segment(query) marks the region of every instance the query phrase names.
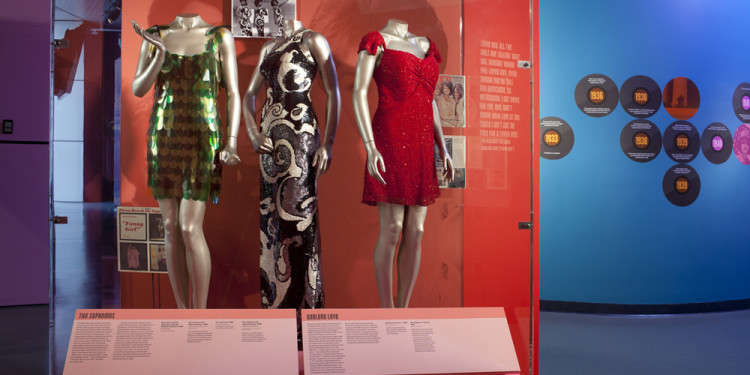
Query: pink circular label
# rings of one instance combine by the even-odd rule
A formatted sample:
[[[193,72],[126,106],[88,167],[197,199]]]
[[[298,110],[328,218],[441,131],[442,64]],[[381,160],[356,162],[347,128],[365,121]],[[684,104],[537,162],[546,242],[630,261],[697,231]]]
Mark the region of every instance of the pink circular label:
[[[747,111],[750,110],[750,96],[746,95],[745,94],[742,98],[741,103],[742,108]]]
[[[724,141],[722,137],[718,135],[715,135],[712,139],[712,148],[716,151],[718,152],[722,150],[724,146]]]

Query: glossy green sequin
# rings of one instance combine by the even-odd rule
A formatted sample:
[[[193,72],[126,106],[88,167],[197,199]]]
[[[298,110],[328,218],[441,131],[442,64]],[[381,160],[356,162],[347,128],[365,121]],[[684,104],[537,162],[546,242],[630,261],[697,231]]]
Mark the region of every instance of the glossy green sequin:
[[[220,26],[207,31],[206,51],[201,54],[186,56],[167,53],[155,86],[154,100],[148,133],[147,157],[148,167],[148,184],[155,199],[177,198],[217,202],[221,189],[221,164],[218,156],[223,144],[221,120],[218,114],[219,87],[223,86],[220,60],[218,56],[218,45],[221,41]],[[155,33],[161,27],[157,26],[148,30]]]

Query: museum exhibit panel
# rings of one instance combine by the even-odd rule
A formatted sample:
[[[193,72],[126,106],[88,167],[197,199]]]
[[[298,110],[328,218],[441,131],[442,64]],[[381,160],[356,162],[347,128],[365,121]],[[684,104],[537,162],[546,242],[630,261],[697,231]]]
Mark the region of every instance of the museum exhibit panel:
[[[736,58],[748,52],[735,46],[742,43],[740,14],[748,10],[748,3],[734,0],[714,7],[707,4],[652,3],[640,11],[645,1],[623,6],[576,1],[564,4],[540,0],[541,164],[540,198],[543,205],[541,247],[540,290],[543,310],[596,311],[615,313],[685,313],[747,308],[750,304],[750,255],[747,251],[747,177],[748,127],[750,103],[748,68]],[[631,22],[637,23],[639,41],[632,43]],[[698,30],[682,28],[689,22],[706,26]]]
[[[536,345],[538,242],[534,212],[538,169],[534,143],[535,91],[533,87],[533,2],[491,1],[400,1],[352,2],[300,0],[283,3],[202,0],[181,4],[139,0],[123,3],[120,66],[119,205],[115,214],[116,260],[106,265],[118,271],[117,292],[121,309],[172,309],[190,307],[213,309],[258,309],[262,307],[355,309],[380,307],[390,294],[394,305],[414,308],[503,307],[521,373],[533,373]],[[202,264],[201,276],[210,275],[210,284],[190,275],[191,289],[173,288],[179,262],[170,259],[171,248],[190,247],[182,224],[188,219],[159,203],[167,197],[183,210],[198,202],[208,258],[205,262],[187,259],[188,275]],[[367,186],[396,188],[423,183],[430,185],[427,200],[387,203],[402,215],[385,261],[376,266],[373,253],[382,234],[384,203],[362,198]],[[375,134],[370,140],[361,138],[357,118],[364,102],[370,120],[389,98],[403,103],[399,113],[420,107],[413,117],[384,122],[394,130],[420,138],[421,144],[405,143]],[[360,49],[364,37],[396,20],[409,26],[402,39],[414,49],[408,53],[388,39]],[[360,92],[361,103],[354,102],[360,51],[373,58],[369,86]],[[160,173],[204,163],[212,171],[219,167],[226,160],[220,179],[201,174],[186,179],[185,168],[177,170],[174,180]],[[375,167],[387,181],[367,180],[369,142],[388,160]],[[170,128],[187,118],[197,119],[212,131]],[[57,345],[69,336],[56,337],[55,371],[61,371],[66,345]],[[167,142],[172,133],[207,139],[206,145],[190,146],[184,138]],[[377,79],[380,69],[412,69],[408,74]],[[229,51],[221,47],[233,38],[237,70],[228,63]],[[377,273],[389,267],[394,262],[390,283],[378,281]],[[417,168],[399,170],[401,163],[418,154]],[[197,148],[206,153],[184,162],[185,151]],[[379,90],[392,90],[394,80],[403,92],[384,97]],[[426,132],[407,131],[409,125],[425,126]],[[181,22],[199,19],[201,30]],[[327,50],[316,50],[316,39],[324,40]],[[238,121],[244,121],[248,135],[237,131]],[[237,91],[244,116],[238,114]],[[304,263],[306,268],[295,272],[296,263]],[[423,104],[411,104],[418,96]]]

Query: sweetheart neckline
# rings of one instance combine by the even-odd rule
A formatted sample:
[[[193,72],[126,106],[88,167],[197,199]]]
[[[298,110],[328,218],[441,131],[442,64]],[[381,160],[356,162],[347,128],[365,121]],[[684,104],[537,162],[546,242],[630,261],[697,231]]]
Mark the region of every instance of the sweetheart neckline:
[[[429,47],[427,53],[426,51],[424,57],[420,58],[413,54],[408,52],[399,50],[393,49],[388,48],[385,42],[385,39],[383,35],[380,31],[376,31],[380,36],[383,40],[383,48],[384,52],[387,51],[394,51],[404,53],[410,55],[415,58],[420,60],[423,61],[428,57]],[[432,42],[428,37],[424,37],[429,41],[431,45],[433,43]]]

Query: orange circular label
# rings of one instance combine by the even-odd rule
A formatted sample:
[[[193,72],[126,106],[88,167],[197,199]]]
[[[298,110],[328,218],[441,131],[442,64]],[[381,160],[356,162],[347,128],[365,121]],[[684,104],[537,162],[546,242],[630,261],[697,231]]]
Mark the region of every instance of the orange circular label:
[[[683,134],[678,134],[675,138],[675,145],[679,150],[683,151],[689,148],[689,139],[687,135]]]
[[[588,93],[588,97],[591,102],[595,104],[601,104],[606,98],[606,94],[605,92],[602,88],[598,87],[594,87],[590,89]]]
[[[687,178],[683,177],[678,177],[675,181],[675,187],[676,191],[682,194],[688,192],[689,188],[689,181]]]
[[[634,135],[633,141],[635,146],[639,149],[646,149],[650,144],[650,137],[644,132],[639,132]]]
[[[560,133],[554,130],[548,130],[548,131],[544,133],[544,143],[548,146],[552,147],[557,146],[560,142]]]
[[[639,88],[640,89],[636,89],[633,93],[633,98],[635,102],[639,105],[644,105],[648,103],[650,98],[649,92],[645,89]]]

